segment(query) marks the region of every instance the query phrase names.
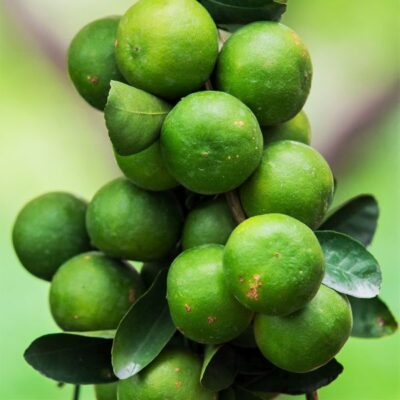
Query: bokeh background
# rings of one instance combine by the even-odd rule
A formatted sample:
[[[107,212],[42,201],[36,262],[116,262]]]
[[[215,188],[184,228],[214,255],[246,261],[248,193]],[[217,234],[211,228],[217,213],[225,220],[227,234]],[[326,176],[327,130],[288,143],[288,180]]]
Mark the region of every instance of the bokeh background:
[[[122,13],[132,4],[132,0],[0,0],[0,258],[1,262],[0,321],[0,400],[57,400],[72,398],[72,388],[67,386],[61,389],[53,382],[42,377],[25,363],[22,356],[24,350],[35,337],[58,330],[50,316],[47,303],[48,284],[30,276],[19,264],[12,250],[10,234],[14,217],[27,200],[47,191],[66,190],[90,199],[100,186],[119,174],[113,159],[101,113],[93,110],[78,97],[68,80],[65,68],[65,53],[69,42],[76,31],[87,22],[102,16]],[[303,37],[313,56],[315,75],[312,92],[306,107],[313,126],[313,144],[329,159],[339,183],[335,204],[361,193],[373,193],[379,201],[381,209],[380,223],[371,250],[380,261],[384,278],[381,296],[390,306],[396,317],[400,318],[400,228],[400,117],[398,96],[400,75],[399,44],[400,8],[398,0],[337,0],[333,1],[289,0],[288,11],[283,20]],[[345,366],[345,373],[329,387],[320,391],[321,400],[400,400],[400,334],[379,340],[351,339],[338,358]],[[83,388],[82,400],[94,399],[92,388]]]

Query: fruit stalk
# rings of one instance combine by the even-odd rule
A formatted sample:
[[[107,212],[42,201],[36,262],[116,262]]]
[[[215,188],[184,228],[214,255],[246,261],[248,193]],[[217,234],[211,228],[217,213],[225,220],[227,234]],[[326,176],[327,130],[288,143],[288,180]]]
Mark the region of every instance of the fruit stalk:
[[[306,394],[306,400],[318,400],[319,396],[318,398],[318,392],[316,391],[309,393]]]
[[[236,222],[239,224],[245,220],[246,216],[244,212],[239,198],[236,191],[230,191],[225,194],[228,204],[231,210],[233,216]]]
[[[74,388],[73,396],[73,400],[79,400],[80,394],[80,385],[75,385]]]

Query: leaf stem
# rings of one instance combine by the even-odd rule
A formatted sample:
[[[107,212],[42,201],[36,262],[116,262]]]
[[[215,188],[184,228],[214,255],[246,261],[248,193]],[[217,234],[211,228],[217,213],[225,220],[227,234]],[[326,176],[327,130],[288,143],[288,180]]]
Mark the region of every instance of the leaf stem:
[[[236,191],[232,191],[225,193],[226,199],[227,201],[233,216],[238,225],[239,224],[245,220],[246,216],[241,204],[241,203]]]
[[[306,395],[306,400],[317,400],[319,399],[318,392],[316,391],[308,393]]]
[[[74,388],[73,396],[73,400],[79,400],[80,394],[80,385],[75,385]]]

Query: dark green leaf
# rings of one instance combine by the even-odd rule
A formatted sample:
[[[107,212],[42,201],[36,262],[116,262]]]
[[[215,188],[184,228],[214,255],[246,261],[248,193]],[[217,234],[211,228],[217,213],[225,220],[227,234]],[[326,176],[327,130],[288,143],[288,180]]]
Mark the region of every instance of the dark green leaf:
[[[235,393],[233,388],[232,387],[227,389],[219,393],[218,400],[237,400]]]
[[[347,203],[338,207],[327,219],[320,228],[320,230],[330,230],[340,232],[350,236],[367,246],[371,243],[376,229],[379,215],[379,210],[377,202],[373,196],[367,195],[362,195],[348,201]]]
[[[276,21],[280,19],[282,15],[286,10],[286,0],[200,0],[203,6],[207,9],[218,24],[246,24],[254,21],[267,20],[272,20]]]
[[[381,282],[381,272],[377,261],[365,248],[361,243],[344,234],[331,231],[318,231],[316,234],[324,252],[326,264],[326,269],[323,283],[339,292],[360,298],[370,298],[375,297],[379,293]]]
[[[237,371],[235,361],[234,353],[228,345],[222,346],[206,346],[200,380],[202,385],[210,391],[220,391],[227,388],[233,384]]]
[[[248,376],[242,377],[237,384],[252,392],[268,392],[266,393],[276,392],[294,395],[308,393],[315,391],[322,387],[327,385],[337,378],[343,370],[343,366],[334,359],[327,364],[316,370],[306,373],[293,373],[276,368],[266,375],[259,377],[254,377]]]
[[[106,124],[108,129],[110,138],[116,152],[121,155],[130,155],[141,151],[145,149],[155,142],[159,136],[162,124],[167,115],[171,109],[170,105],[162,100],[148,93],[123,83],[112,80],[107,104],[104,111]]]
[[[392,334],[397,331],[398,325],[393,315],[385,303],[377,297],[370,299],[359,299],[348,296],[351,304],[353,316],[353,323],[352,336],[366,338],[378,338]]]
[[[234,389],[235,395],[236,400],[264,400],[265,398],[262,393],[250,391],[242,387],[238,386],[237,385]],[[271,397],[272,398],[276,396]]]
[[[126,379],[138,373],[155,359],[175,333],[176,329],[171,319],[168,306],[166,299],[166,278],[168,270],[163,269],[158,275],[150,289],[141,297],[137,301],[130,309],[121,321],[116,334],[112,350],[112,361],[115,374],[121,379]]]
[[[247,349],[239,348],[235,348],[235,354],[237,366],[239,373],[245,375],[264,375],[277,368],[267,360],[262,354],[258,348],[245,348]]]
[[[60,333],[43,336],[35,340],[24,353],[25,360],[35,369],[47,377],[60,382],[76,384],[88,384],[107,383],[117,380],[112,371],[111,360],[111,352],[112,340],[108,339],[83,336],[75,334]]]

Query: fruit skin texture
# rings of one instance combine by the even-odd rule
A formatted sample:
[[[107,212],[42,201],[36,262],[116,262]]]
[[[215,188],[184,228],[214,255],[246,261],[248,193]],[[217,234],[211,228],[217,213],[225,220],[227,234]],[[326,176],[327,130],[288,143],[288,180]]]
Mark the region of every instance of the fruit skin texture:
[[[84,99],[91,105],[99,110],[103,110],[106,104],[111,80],[125,81],[117,66],[115,56],[115,49],[114,44],[120,17],[115,17],[109,17],[97,20],[85,26],[75,37],[72,41],[68,53],[68,68],[70,77],[77,90]]]
[[[281,214],[267,214],[250,218],[239,225],[232,233],[225,247],[223,263],[226,280],[232,292],[241,303],[253,311],[273,315],[287,315],[305,306],[316,294],[321,284],[324,272],[324,257],[323,252],[315,235],[307,226],[291,217]]]
[[[183,249],[185,249],[211,243],[224,245],[228,239],[230,234],[236,226],[236,223],[226,201],[223,197],[221,197],[215,200],[211,200],[201,204],[191,211],[186,218],[183,231],[182,242]]]
[[[311,128],[309,120],[307,116],[304,111],[302,111],[290,120],[284,123],[274,126],[266,127],[262,128],[264,139],[265,145],[268,145],[270,143],[282,140],[291,140],[303,143],[310,146],[311,140]]]
[[[164,122],[161,135],[161,148],[164,159],[171,174],[184,186],[191,191],[202,194],[215,194],[230,191],[242,184],[258,166],[262,155],[263,141],[261,130],[253,113],[241,102],[229,94],[213,91],[195,93],[186,97],[179,102],[169,114]]]
[[[176,348],[166,348],[151,364],[138,374],[126,380],[119,381],[118,388],[118,400],[187,400],[191,399],[196,400],[217,400],[217,394],[207,390],[200,385],[201,361],[196,355],[184,349]]]
[[[118,384],[116,381],[115,383],[103,384],[99,384],[95,385],[95,390],[96,400],[117,400],[117,392]]]
[[[90,242],[85,225],[86,202],[68,193],[60,192],[51,192],[38,197],[28,202],[18,215],[13,228],[12,237],[15,251],[22,265],[32,274],[42,279],[50,281],[59,267],[70,258],[80,253],[90,250]]]
[[[231,294],[226,283],[222,265],[223,246],[211,244],[189,249],[180,254],[171,265],[168,276],[167,285],[167,297],[172,319],[177,327],[185,336],[199,343],[218,344],[228,342],[241,334],[250,324],[253,314],[239,303]]]
[[[49,298],[52,315],[57,323],[63,330],[76,331],[90,331],[115,329],[123,316],[137,299],[144,291],[144,286],[137,271],[127,263],[110,258],[99,252],[90,252],[76,256],[63,264],[54,277],[51,285]]]
[[[351,308],[346,296],[342,295],[327,287],[322,285],[318,293],[306,307],[286,317],[274,317],[260,314],[256,316],[254,327],[256,340],[259,348],[266,358],[279,367],[292,372],[303,373],[319,368],[331,360],[339,351],[350,336],[352,325],[352,317]]]
[[[116,151],[114,154],[119,167],[126,177],[131,180],[134,184],[143,189],[153,191],[164,191],[178,186],[179,184],[169,173],[163,160],[161,155],[160,142],[157,141],[146,149],[138,153],[128,156],[119,155]]]
[[[257,117],[262,126],[275,125],[287,121],[295,116],[303,107],[310,92],[312,77],[312,66],[309,53],[299,37],[294,31],[282,24],[270,21],[251,23],[240,29],[230,37],[224,46],[218,60],[215,76],[217,89],[230,93],[241,100],[250,107]]]
[[[247,216],[251,216],[272,213],[282,213],[293,217],[301,221],[313,229],[317,228],[321,223],[332,201],[334,189],[334,179],[331,169],[323,157],[314,149],[304,144],[292,141],[280,141],[266,146],[260,166],[251,177],[240,189],[240,196],[242,204]]]
[[[118,64],[123,75],[131,85],[161,97],[172,100],[177,99],[199,89],[208,79],[212,72],[218,55],[218,37],[216,25],[206,10],[196,0],[142,0],[132,6],[122,18],[117,33],[117,40],[116,55]]]
[[[86,225],[93,245],[111,257],[117,257],[140,261],[155,261],[165,258],[179,240],[182,223],[182,212],[176,198],[170,192],[147,192],[137,187],[132,183],[124,178],[118,178],[103,186],[96,194],[88,207],[86,218]]]

